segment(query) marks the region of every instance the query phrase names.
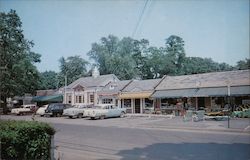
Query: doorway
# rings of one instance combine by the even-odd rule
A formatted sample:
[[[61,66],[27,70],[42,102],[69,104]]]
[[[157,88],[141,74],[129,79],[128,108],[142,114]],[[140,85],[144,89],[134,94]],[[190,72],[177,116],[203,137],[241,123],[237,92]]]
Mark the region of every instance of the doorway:
[[[140,99],[135,99],[135,113],[140,113]]]

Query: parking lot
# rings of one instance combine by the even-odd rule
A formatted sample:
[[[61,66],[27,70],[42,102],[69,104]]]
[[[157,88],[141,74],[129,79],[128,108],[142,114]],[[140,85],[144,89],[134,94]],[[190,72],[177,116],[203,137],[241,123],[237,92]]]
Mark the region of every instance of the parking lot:
[[[37,116],[33,117],[34,120],[50,123],[56,130],[54,141],[55,143],[55,157],[62,160],[72,159],[70,160],[97,159],[101,160],[106,159],[147,159],[180,159],[195,160],[202,159],[206,160],[215,159],[225,160],[232,159],[250,159],[249,150],[250,144],[249,119],[230,119],[231,129],[227,129],[227,121],[211,121],[189,122],[184,122],[181,117],[176,117],[172,119],[168,117],[151,115],[128,115],[124,118],[113,118],[101,120],[91,120],[87,118],[76,119],[72,119],[65,117],[43,117]],[[1,115],[0,119],[29,120],[33,120],[31,115],[24,116],[6,115]]]
[[[122,118],[110,118],[102,120],[92,120],[88,118],[80,118],[73,119],[66,117],[41,117],[37,115],[34,116],[30,115],[23,116],[7,115],[1,115],[1,119],[29,120],[33,119],[37,121],[47,122],[53,124],[67,124],[87,126],[115,127],[124,128],[140,128],[145,129],[174,130],[191,131],[189,130],[200,132],[198,131],[223,132],[227,132],[246,133],[246,134],[250,133],[250,119],[248,118],[242,119],[238,118],[234,118],[230,119],[229,124],[229,129],[228,126],[228,121],[205,121],[193,122],[191,121],[187,122],[183,121],[182,117],[178,117],[170,118],[166,116],[150,115],[137,115],[129,114]]]

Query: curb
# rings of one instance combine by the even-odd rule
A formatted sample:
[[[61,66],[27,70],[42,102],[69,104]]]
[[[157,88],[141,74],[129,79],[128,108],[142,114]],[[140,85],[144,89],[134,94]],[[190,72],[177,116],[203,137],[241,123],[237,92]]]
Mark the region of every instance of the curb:
[[[187,131],[194,131],[205,132],[203,131],[212,132],[221,132],[226,133],[224,132],[229,133],[241,133],[250,135],[250,131],[248,131],[244,129],[243,130],[241,129],[216,129],[200,128],[186,127],[182,127],[166,126],[153,126],[139,125],[146,128],[167,130],[178,130],[182,131],[180,130]]]

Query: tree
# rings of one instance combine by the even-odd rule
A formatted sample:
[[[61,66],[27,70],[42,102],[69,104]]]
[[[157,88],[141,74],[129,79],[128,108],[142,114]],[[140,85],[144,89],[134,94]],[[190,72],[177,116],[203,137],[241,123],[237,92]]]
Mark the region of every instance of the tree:
[[[184,41],[181,37],[175,35],[171,35],[170,37],[166,39],[166,50],[169,55],[167,56],[170,58],[171,58],[176,67],[175,75],[180,75],[184,73],[182,73],[183,67],[183,63],[185,58]]]
[[[56,72],[52,71],[47,71],[40,73],[40,81],[39,88],[37,88],[43,90],[54,89],[58,88],[59,83],[58,78],[58,74]]]
[[[19,17],[15,11],[13,9],[8,13],[0,13],[0,72],[0,82],[1,100],[6,104],[6,97],[12,97],[16,95],[22,95],[25,93],[33,93],[38,86],[39,76],[37,69],[33,64],[40,61],[40,55],[31,51],[31,49],[35,44],[31,41],[27,40],[24,36],[22,28],[22,23]]]
[[[124,37],[124,38],[120,40],[116,37],[112,35],[107,36],[109,37],[105,37],[101,38],[101,42],[99,43],[93,43],[91,49],[88,53],[91,59],[95,60],[95,66],[96,64],[99,68],[101,74],[114,74],[120,79],[126,79],[143,78],[143,66],[145,62],[144,50],[146,49],[148,45],[148,41],[144,39],[140,40],[135,40],[129,37]]]
[[[242,70],[246,69],[250,69],[250,59],[245,58],[247,59],[243,60],[241,60],[237,62],[236,69]]]
[[[87,72],[87,68],[88,62],[79,56],[78,55],[76,56],[71,56],[66,59],[63,57],[59,59],[60,65],[60,73],[58,74],[59,86],[64,86],[65,84],[64,85],[65,75],[67,78],[67,84],[69,84],[73,82],[79,78],[85,76],[86,76]]]

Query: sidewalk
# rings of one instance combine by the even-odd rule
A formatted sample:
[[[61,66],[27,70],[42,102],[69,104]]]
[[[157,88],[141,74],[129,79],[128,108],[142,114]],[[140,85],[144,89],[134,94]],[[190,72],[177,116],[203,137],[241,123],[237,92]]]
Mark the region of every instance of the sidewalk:
[[[144,117],[149,119],[160,119],[156,121],[149,121],[146,123],[140,124],[141,127],[157,129],[182,130],[203,131],[224,132],[228,132],[245,133],[250,134],[250,119],[248,118],[240,119],[242,118],[231,118],[229,121],[229,129],[228,126],[228,122],[227,120],[223,121],[206,120],[197,122],[187,121],[183,121],[183,118],[179,116],[175,117],[170,117],[169,115],[165,115],[145,114],[127,114],[128,119],[130,116],[131,118],[136,117]]]

